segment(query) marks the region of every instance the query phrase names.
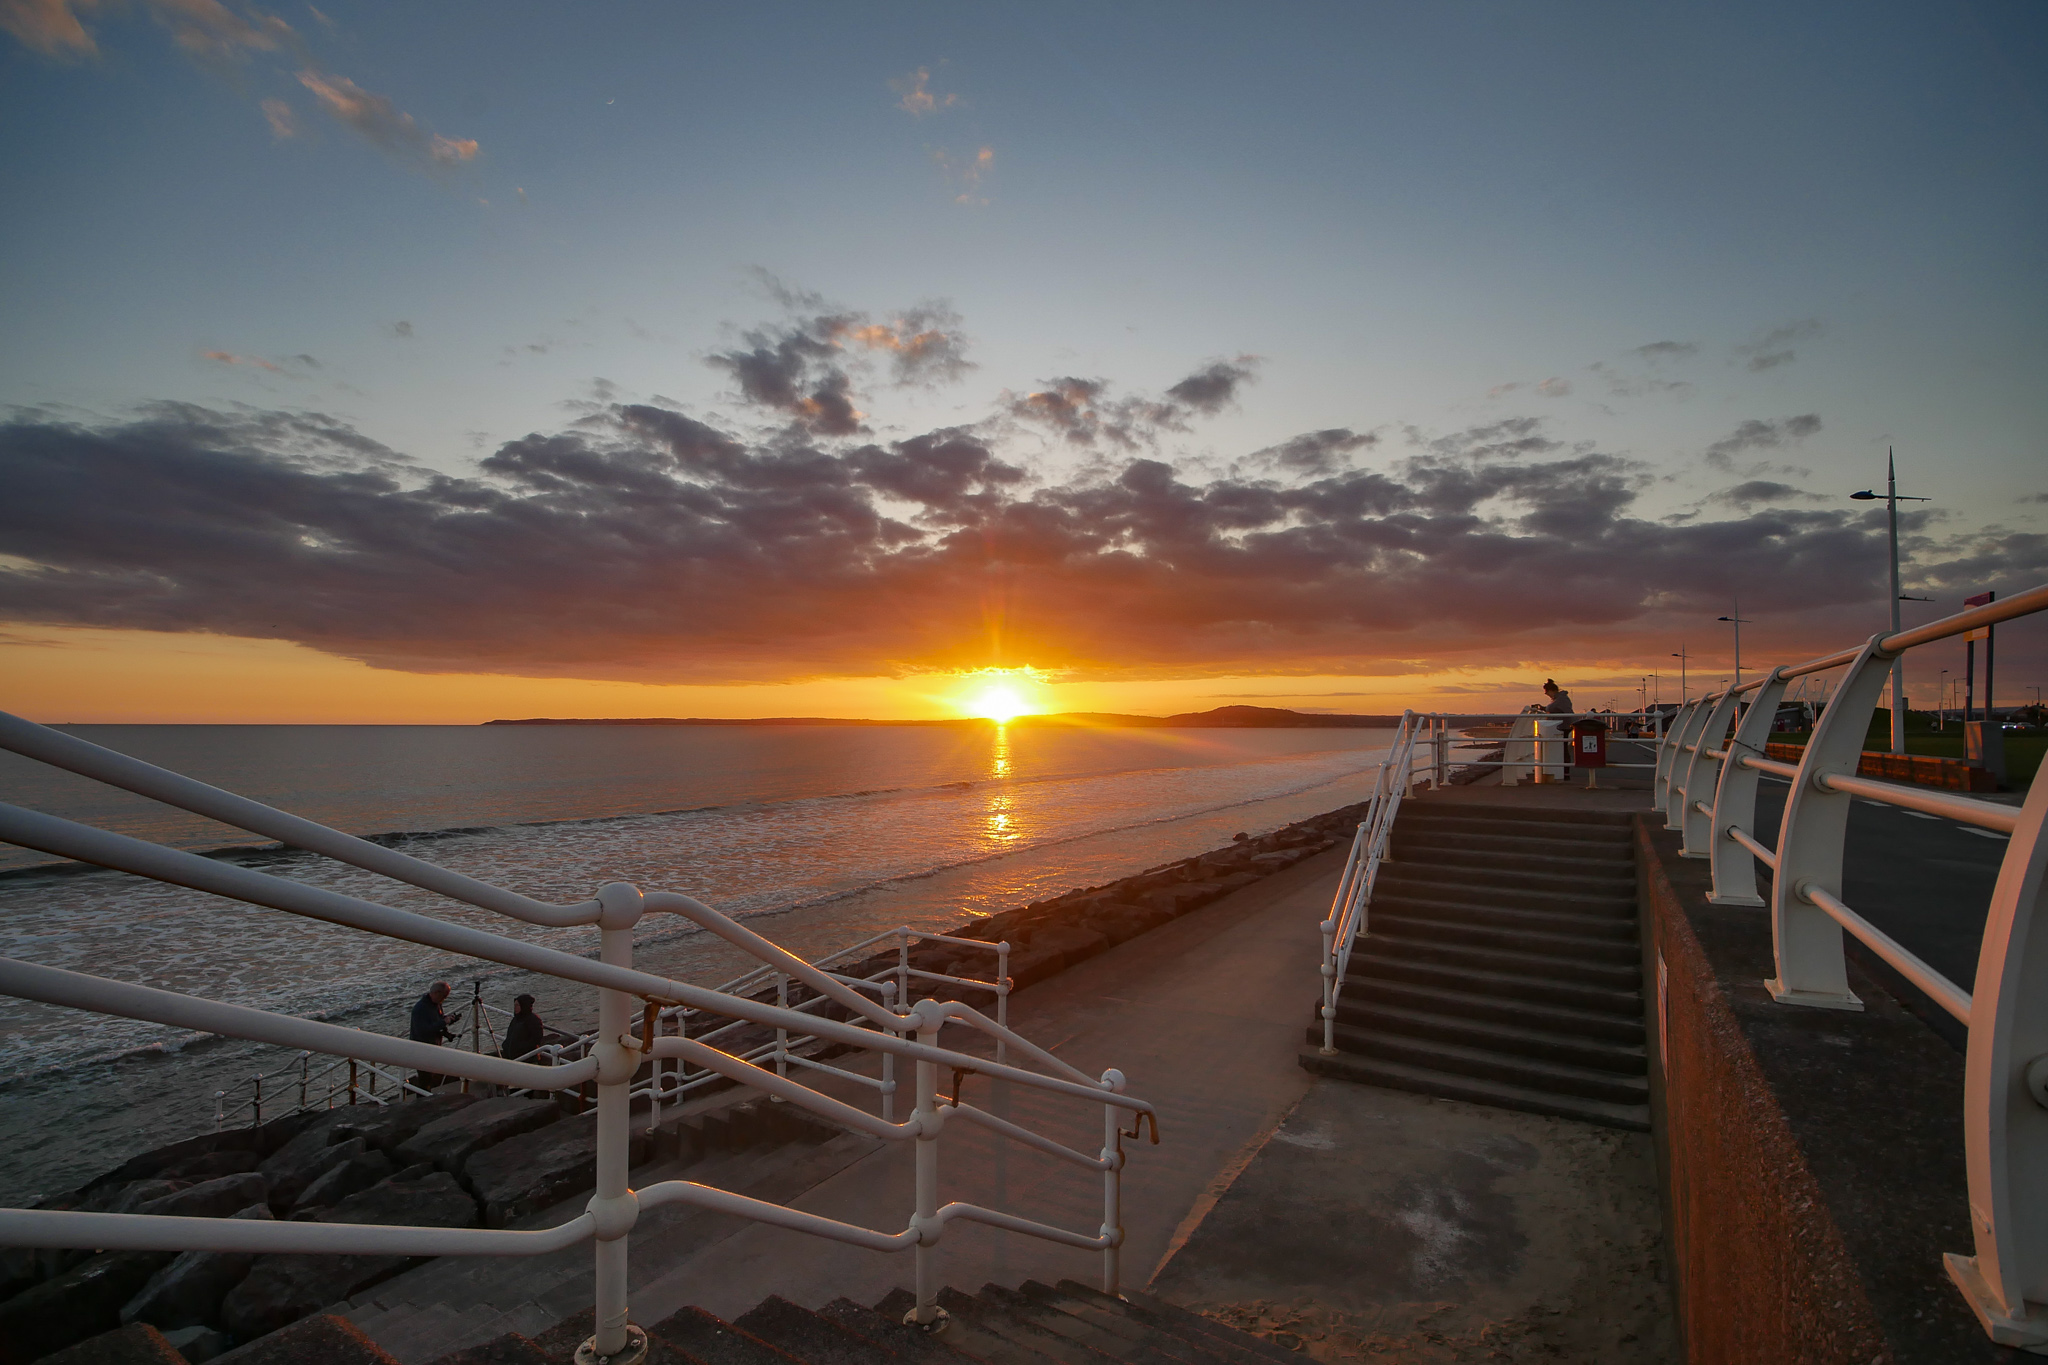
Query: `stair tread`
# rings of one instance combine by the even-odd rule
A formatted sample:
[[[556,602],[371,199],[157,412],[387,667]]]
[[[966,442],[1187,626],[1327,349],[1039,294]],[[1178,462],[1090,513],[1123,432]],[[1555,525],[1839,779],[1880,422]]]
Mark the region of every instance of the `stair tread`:
[[[1639,968],[1635,965],[1586,961],[1577,957],[1493,947],[1470,946],[1438,940],[1369,935],[1358,941],[1353,953],[1354,963],[1362,956],[1369,959],[1467,964],[1523,979],[1562,984],[1592,984],[1623,990],[1639,978]]]
[[[907,1361],[937,1365],[974,1359],[950,1345],[854,1301],[843,1297],[835,1299],[819,1310],[820,1315],[867,1339],[885,1347]]]
[[[1048,1365],[1056,1359],[1045,1353],[1016,1343],[1006,1337],[990,1332],[977,1323],[954,1315],[944,1334],[945,1344],[991,1365]],[[874,1305],[875,1311],[885,1316],[900,1319],[915,1303],[915,1296],[899,1287]]]
[[[1214,1341],[1246,1365],[1261,1361],[1282,1365],[1301,1365],[1302,1357],[1277,1345],[1138,1290],[1125,1288],[1122,1303],[1093,1288],[1069,1279],[1061,1279],[1054,1288],[1087,1302],[1109,1305],[1143,1321],[1149,1321],[1203,1343]]]
[[[1444,926],[1481,925],[1502,928],[1525,927],[1529,930],[1609,942],[1635,942],[1639,938],[1638,922],[1634,915],[1579,915],[1558,911],[1440,900],[1411,900],[1404,897],[1374,902],[1369,910],[1368,925],[1375,923],[1381,914],[1392,913],[1413,920]]]
[[[650,1333],[707,1365],[792,1365],[796,1358],[754,1335],[694,1306],[686,1306],[647,1329]]]
[[[1621,1013],[1639,1021],[1642,1007],[1640,990],[1566,982],[1417,959],[1353,957],[1348,975],[1368,983],[1380,979],[1374,968],[1383,969],[1396,980],[1427,980],[1451,990],[1481,995],[1516,995],[1593,1012]]]
[[[1111,1330],[1106,1325],[1046,1304],[1020,1291],[992,1283],[983,1285],[974,1297],[1002,1308],[1013,1316],[1091,1349],[1097,1356],[1122,1361],[1127,1365],[1210,1365],[1213,1359],[1178,1342],[1178,1351],[1166,1349],[1156,1341]]]
[[[1312,1073],[1469,1102],[1575,1119],[1631,1131],[1649,1132],[1648,1106],[1604,1102],[1571,1095],[1561,1095],[1455,1073],[1436,1072],[1428,1068],[1344,1054],[1328,1057],[1307,1049],[1299,1056],[1300,1064]]]
[[[1379,1003],[1339,1002],[1335,1023],[1340,1027],[1398,1032],[1411,1029],[1426,1037],[1434,1031],[1459,1036],[1471,1046],[1492,1045],[1511,1051],[1520,1048],[1546,1048],[1606,1060],[1625,1074],[1641,1074],[1646,1067],[1646,1054],[1643,1045],[1557,1032],[1526,1023],[1511,1024],[1429,1012]]]
[[[1438,921],[1401,913],[1382,912],[1371,917],[1368,937],[1404,938],[1417,941],[1599,962],[1631,963],[1639,959],[1639,949],[1633,940],[1557,932],[1555,928],[1473,924],[1461,921]]]
[[[1605,1036],[1626,1031],[1637,1044],[1645,1037],[1640,1011],[1626,1015],[1502,997],[1497,994],[1477,994],[1370,977],[1361,984],[1360,995],[1340,995],[1340,1010],[1347,1000],[1357,1004],[1362,994],[1368,1000],[1407,1001],[1406,1007],[1421,1012],[1468,1018],[1509,1013],[1516,1019],[1553,1032],[1583,1036]]]
[[[894,1365],[902,1359],[894,1352],[821,1315],[802,1308],[779,1295],[772,1295],[735,1320],[733,1326],[748,1332],[810,1365]]]
[[[1617,1103],[1648,1103],[1647,1067],[1632,1074],[1608,1071],[1455,1042],[1385,1033],[1339,1024],[1332,1030],[1339,1051],[1374,1060],[1382,1060],[1551,1092]],[[1320,1046],[1322,1030],[1311,1027],[1304,1038],[1312,1046]]]
[[[946,1287],[938,1295],[938,1304],[958,1321],[964,1319],[982,1330],[1024,1349],[1031,1350],[1066,1365],[1103,1365],[1115,1357],[1081,1341],[1054,1331],[1001,1303],[978,1297]]]
[[[1171,1362],[1181,1365],[1235,1365],[1231,1360],[1165,1330],[1145,1325],[1126,1313],[1111,1313],[1034,1282],[1028,1282],[1014,1291],[993,1284],[985,1285],[980,1293],[1008,1302],[1020,1311],[1037,1313],[1052,1330],[1082,1331],[1090,1341],[1109,1354],[1128,1361]]]

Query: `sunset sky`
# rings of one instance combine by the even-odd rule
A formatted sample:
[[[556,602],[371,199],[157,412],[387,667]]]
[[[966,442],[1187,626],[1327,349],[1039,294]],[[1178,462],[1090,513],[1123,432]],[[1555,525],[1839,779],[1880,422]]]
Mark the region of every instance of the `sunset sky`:
[[[1937,5],[388,5],[0,0],[0,708],[41,720],[456,722],[529,715],[953,715],[1001,678],[1030,709],[1177,712],[1245,701],[1331,711],[1522,705],[1553,675],[1587,705],[1634,706],[1645,673],[1727,678],[1738,597],[1746,669],[1855,642],[1885,624],[1883,505],[1849,501],[1897,450],[1907,516],[1909,623],[2048,579],[2048,8],[2035,0]],[[2048,682],[2048,628],[2039,617],[2001,631],[2000,701]],[[1911,656],[1916,705],[1962,650]]]

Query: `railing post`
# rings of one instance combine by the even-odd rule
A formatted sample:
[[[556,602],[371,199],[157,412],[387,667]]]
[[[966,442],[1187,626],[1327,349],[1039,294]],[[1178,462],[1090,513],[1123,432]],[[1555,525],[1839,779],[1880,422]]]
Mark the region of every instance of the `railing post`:
[[[1717,788],[1721,760],[1709,758],[1710,748],[1724,744],[1732,726],[1739,699],[1732,690],[1722,694],[1715,702],[1702,726],[1689,762],[1684,754],[1678,757],[1686,776],[1682,784],[1680,827],[1682,831],[1680,857],[1709,858],[1714,836],[1713,817],[1697,810],[1702,797]]]
[[[623,992],[600,988],[598,1034],[590,1053],[598,1059],[596,1188],[587,1206],[595,1224],[595,1331],[578,1354],[617,1365],[636,1365],[647,1357],[647,1338],[628,1323],[628,1235],[637,1219],[637,1201],[629,1188],[630,1086],[641,1059],[640,1049],[628,1045],[633,999]],[[600,960],[607,965],[631,968],[632,930],[643,909],[639,890],[627,883],[610,883],[599,889]]]
[[[2034,782],[2006,851],[1987,917],[1973,993],[1965,1076],[1965,1145],[1975,1256],[1944,1255],[1946,1268],[1995,1342],[2037,1350],[2048,1344],[2048,1106],[2048,994],[2041,985],[2048,977],[2048,781]]]
[[[1008,969],[1008,964],[1011,948],[1007,939],[997,944],[996,1001],[996,1018],[999,1025],[1007,1029],[1007,1006],[1011,985]],[[1006,1056],[1006,1040],[998,1034],[995,1056],[998,1065],[1004,1064]]]
[[[260,1126],[262,1122],[262,1073],[257,1073],[252,1078],[253,1089],[252,1110],[252,1126]]]
[[[946,1316],[935,1302],[939,1289],[938,1243],[944,1226],[938,1220],[938,1136],[944,1119],[937,1106],[937,1063],[921,1059],[914,1063],[916,1079],[916,1106],[912,1115],[918,1129],[915,1141],[915,1212],[910,1225],[920,1236],[914,1249],[915,1303],[904,1322],[932,1331],[940,1330]],[[936,1047],[943,1015],[921,1004],[913,1013],[919,1043]]]
[[[1742,763],[1744,756],[1762,757],[1788,682],[1782,666],[1772,670],[1756,693],[1728,742],[1729,758],[1722,766],[1715,792],[1709,837],[1712,879],[1709,903],[1722,906],[1760,907],[1766,904],[1756,892],[1754,856],[1729,836],[1729,828],[1737,827],[1754,837],[1755,795],[1760,774]]]
[[[1120,1174],[1124,1159],[1119,1139],[1119,1112],[1113,1105],[1105,1104],[1103,1118],[1103,1144],[1100,1157],[1104,1164],[1103,1181],[1103,1222],[1099,1235],[1108,1242],[1103,1251],[1101,1291],[1114,1298],[1120,1293],[1120,1248],[1123,1237],[1120,1213]],[[1125,1076],[1113,1067],[1102,1074],[1101,1084],[1112,1092],[1121,1093],[1125,1086]]]
[[[348,1062],[349,1069],[348,1086],[348,1104],[352,1106],[357,1103],[357,1090],[358,1078],[357,1059],[351,1057]]]
[[[1685,747],[1695,743],[1707,720],[1709,709],[1704,698],[1688,704],[1678,723],[1674,724],[1671,736],[1671,759],[1666,776],[1664,807],[1667,831],[1682,830],[1685,793],[1683,783],[1692,756]]]
[[[894,1122],[896,1081],[895,1053],[883,1052],[881,1062],[881,1116],[885,1121]],[[881,1000],[893,1013],[901,1014],[896,1002],[895,983],[886,981],[881,983]],[[884,1029],[893,1036],[900,1036],[900,1031],[895,1029]]]
[[[779,1026],[776,1031],[775,1070],[778,1076],[786,1078],[788,1073],[788,1030]],[[784,973],[777,970],[776,975],[778,1007],[786,1009],[788,1005],[788,991],[789,977]],[[780,1097],[772,1097],[776,1102],[780,1102]]]
[[[1658,737],[1656,766],[1653,777],[1653,807],[1660,810],[1666,808],[1669,792],[1669,785],[1678,736],[1684,717],[1689,714],[1691,703],[1686,701],[1671,717],[1668,727],[1664,725],[1662,712],[1658,716]]]
[[[1844,836],[1853,798],[1826,786],[1828,776],[1856,774],[1874,706],[1888,679],[1890,656],[1878,650],[1881,635],[1872,637],[1850,667],[1811,736],[1788,794],[1777,845],[1778,863],[1772,889],[1773,929],[1777,976],[1764,983],[1778,1002],[1859,1011],[1863,1003],[1848,988],[1841,926],[1806,897],[1810,888],[1841,895]]]
[[[308,1108],[308,1092],[309,1082],[310,1052],[302,1051],[300,1057],[299,1096],[298,1109],[302,1111]]]

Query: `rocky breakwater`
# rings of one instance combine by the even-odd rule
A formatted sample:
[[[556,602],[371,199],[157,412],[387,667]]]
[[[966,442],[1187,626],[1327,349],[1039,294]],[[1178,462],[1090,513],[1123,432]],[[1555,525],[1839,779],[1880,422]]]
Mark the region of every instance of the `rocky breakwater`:
[[[387,1107],[361,1105],[294,1115],[251,1128],[208,1134],[146,1153],[65,1195],[42,1201],[36,1207],[90,1211],[448,1227],[481,1226],[508,1201],[531,1203],[552,1192],[528,1190],[494,1163],[480,1198],[477,1175],[498,1147],[555,1124],[574,1129],[569,1146],[594,1142],[594,1123],[569,1119],[553,1100],[447,1094]],[[192,1359],[204,1359],[236,1342],[258,1337],[364,1290],[418,1262],[403,1256],[55,1251],[0,1249],[0,1365],[23,1365],[77,1342],[131,1323],[149,1323]],[[527,1171],[526,1184],[560,1176],[544,1167]]]

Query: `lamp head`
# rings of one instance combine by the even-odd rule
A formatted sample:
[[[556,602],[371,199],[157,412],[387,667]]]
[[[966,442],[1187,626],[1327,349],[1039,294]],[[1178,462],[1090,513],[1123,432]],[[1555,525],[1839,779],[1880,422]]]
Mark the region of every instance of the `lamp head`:
[[[1852,500],[1877,500],[1880,496],[1869,490],[1862,490],[1849,495]]]

